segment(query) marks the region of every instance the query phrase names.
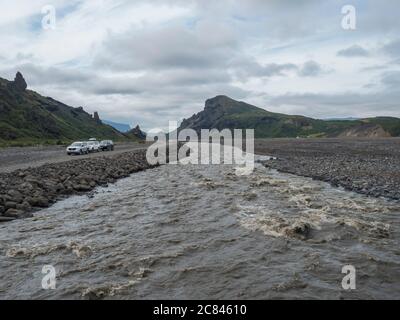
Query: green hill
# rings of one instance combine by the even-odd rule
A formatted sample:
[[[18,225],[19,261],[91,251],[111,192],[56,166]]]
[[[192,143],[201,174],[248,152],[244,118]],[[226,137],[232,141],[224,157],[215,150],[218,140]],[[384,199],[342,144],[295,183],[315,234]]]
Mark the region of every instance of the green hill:
[[[33,91],[26,89],[27,85],[21,74],[18,72],[14,81],[10,81],[0,78],[0,146],[11,146],[28,145],[38,143],[67,143],[73,140],[84,140],[93,137],[100,139],[110,139],[118,141],[123,140],[134,140],[137,138],[133,136],[128,137],[112,127],[102,123],[96,112],[94,117],[85,111],[82,107],[74,108],[64,104],[49,97],[44,97]]]
[[[400,136],[400,119],[396,118],[384,117],[372,118],[349,121],[350,120],[323,120],[294,115],[289,115],[270,112],[246,103],[237,101],[225,96],[218,96],[206,101],[204,110],[183,121],[178,130],[189,128],[196,130],[199,134],[200,129],[210,129],[214,128],[221,130],[226,128],[231,129],[255,129],[255,138],[305,137],[377,137]]]

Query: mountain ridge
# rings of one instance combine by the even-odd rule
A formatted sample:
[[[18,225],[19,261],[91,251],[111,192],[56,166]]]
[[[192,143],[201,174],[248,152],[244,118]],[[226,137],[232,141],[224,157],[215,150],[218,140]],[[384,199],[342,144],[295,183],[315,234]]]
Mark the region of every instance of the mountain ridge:
[[[118,141],[141,140],[131,135],[128,137],[111,126],[103,123],[96,111],[93,116],[85,111],[82,107],[72,107],[65,104],[50,97],[45,97],[34,91],[27,89],[27,85],[21,73],[18,72],[13,82],[0,77],[0,145],[7,146],[13,145],[18,146],[37,144],[63,144],[68,143],[73,140],[80,140],[95,137],[99,139],[110,139]]]
[[[252,105],[242,101],[237,101],[227,96],[221,95],[216,96],[216,97],[206,100],[204,110],[195,114],[191,117],[182,121],[178,131],[189,128],[193,129],[199,133],[201,129],[255,129],[255,138],[284,138],[307,137],[389,137],[400,136],[400,119],[393,117],[379,117],[354,120],[326,120],[316,119],[299,115],[290,115],[272,112],[266,110]]]

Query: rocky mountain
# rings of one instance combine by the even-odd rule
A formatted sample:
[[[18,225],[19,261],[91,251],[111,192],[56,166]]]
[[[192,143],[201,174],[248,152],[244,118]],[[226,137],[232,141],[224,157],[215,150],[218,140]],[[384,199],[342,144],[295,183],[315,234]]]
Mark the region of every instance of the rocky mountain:
[[[246,103],[234,100],[226,96],[218,96],[206,101],[204,110],[194,115],[188,119],[183,120],[178,130],[187,128],[191,128],[200,133],[200,129],[210,129],[214,128],[221,130],[226,128],[231,129],[255,129],[255,138],[303,137],[377,137],[400,136],[400,118],[383,117],[353,120],[323,120],[295,115],[289,115],[271,112]]]
[[[147,135],[146,134],[146,133],[141,130],[138,124],[137,126],[126,133],[126,134],[129,138],[131,136],[136,137],[142,140],[145,140]]]
[[[102,123],[97,111],[93,116],[85,111],[82,107],[75,108],[53,99],[49,97],[45,97],[33,91],[27,89],[27,84],[21,73],[18,72],[13,82],[0,78],[0,145],[22,145],[36,143],[65,143],[75,140],[86,139],[93,137],[100,139],[126,140],[137,139],[133,136],[127,136],[110,126]]]

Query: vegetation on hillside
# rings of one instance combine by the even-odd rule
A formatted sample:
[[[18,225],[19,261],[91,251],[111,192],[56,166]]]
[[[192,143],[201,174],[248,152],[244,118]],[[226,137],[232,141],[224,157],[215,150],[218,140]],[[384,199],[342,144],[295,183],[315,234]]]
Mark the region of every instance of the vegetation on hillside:
[[[82,107],[74,108],[66,105],[49,97],[44,97],[34,91],[26,90],[26,84],[18,84],[18,80],[24,82],[21,74],[14,81],[10,81],[0,78],[0,146],[21,146],[37,144],[67,144],[73,140],[88,139],[92,137],[99,139],[112,139],[118,141],[132,141],[141,139],[130,135],[129,137],[118,131],[112,127],[103,123],[85,111]]]
[[[400,136],[400,119],[396,118],[383,117],[354,120],[324,120],[316,119],[295,115],[289,115],[270,112],[243,102],[236,101],[226,96],[218,96],[207,101],[204,110],[183,121],[179,129],[192,128],[198,132],[202,129],[208,129],[215,128],[221,130],[226,128],[231,129],[255,129],[255,138],[277,138],[286,137],[290,138],[301,137],[336,137],[350,128],[360,128],[361,132],[365,123],[369,123],[380,126],[392,136]]]

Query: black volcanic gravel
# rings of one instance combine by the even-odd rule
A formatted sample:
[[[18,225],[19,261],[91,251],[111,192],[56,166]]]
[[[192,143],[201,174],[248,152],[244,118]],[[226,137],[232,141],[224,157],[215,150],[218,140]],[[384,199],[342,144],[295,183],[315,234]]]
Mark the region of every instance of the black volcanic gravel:
[[[400,138],[390,139],[267,139],[257,140],[255,144],[255,153],[260,154],[272,155],[278,159],[265,162],[264,165],[282,172],[290,173],[328,182],[335,186],[339,186],[349,190],[375,197],[384,197],[396,200],[400,200]]]

